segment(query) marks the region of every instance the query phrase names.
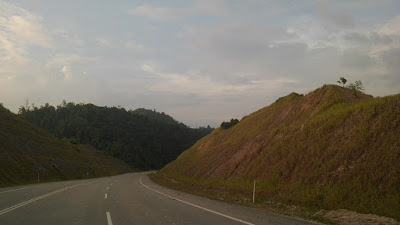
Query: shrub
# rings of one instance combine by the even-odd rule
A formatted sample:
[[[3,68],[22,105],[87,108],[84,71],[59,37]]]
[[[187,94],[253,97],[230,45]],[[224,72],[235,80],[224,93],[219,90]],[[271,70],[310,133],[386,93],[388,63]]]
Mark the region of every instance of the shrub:
[[[239,120],[237,119],[231,119],[230,122],[222,122],[221,124],[221,128],[225,130],[230,128],[234,126],[238,123],[239,123]]]

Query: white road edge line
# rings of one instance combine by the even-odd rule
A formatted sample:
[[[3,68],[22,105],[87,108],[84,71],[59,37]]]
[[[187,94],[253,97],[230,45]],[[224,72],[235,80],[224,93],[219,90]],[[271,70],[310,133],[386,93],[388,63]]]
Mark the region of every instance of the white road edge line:
[[[146,185],[142,182],[143,175],[140,179],[140,184],[150,190],[157,193],[167,197],[171,199],[176,200],[183,203],[203,210],[220,216],[236,221],[247,225],[255,225],[255,224],[239,219],[216,211],[202,207],[192,203],[185,201],[169,195],[156,190]]]
[[[111,218],[111,216],[109,212],[106,212],[106,214],[108,225],[113,225]]]
[[[64,191],[78,186],[95,182],[96,181],[94,181],[90,182],[81,184],[78,184],[60,189],[57,190],[31,199],[20,203],[10,207],[4,209],[0,211],[0,215],[2,215],[12,211],[16,209],[34,202],[39,200],[50,196],[62,191]]]
[[[105,195],[105,199],[107,199],[107,192]]]

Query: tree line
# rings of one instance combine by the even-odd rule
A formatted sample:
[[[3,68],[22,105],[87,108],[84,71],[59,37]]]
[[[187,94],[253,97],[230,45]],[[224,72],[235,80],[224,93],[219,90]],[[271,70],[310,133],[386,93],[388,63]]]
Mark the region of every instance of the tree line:
[[[212,132],[213,128],[209,127],[191,128],[183,124],[176,121],[171,117],[162,112],[162,113],[152,110],[143,109],[129,110],[119,107],[101,107],[91,104],[77,104],[70,102],[63,101],[61,104],[55,107],[48,104],[38,107],[27,105],[20,107],[19,114],[34,124],[46,130],[57,137],[75,144],[88,144],[115,157],[119,158],[126,162],[133,167],[142,170],[159,169],[176,158],[181,153],[192,146],[196,141]]]

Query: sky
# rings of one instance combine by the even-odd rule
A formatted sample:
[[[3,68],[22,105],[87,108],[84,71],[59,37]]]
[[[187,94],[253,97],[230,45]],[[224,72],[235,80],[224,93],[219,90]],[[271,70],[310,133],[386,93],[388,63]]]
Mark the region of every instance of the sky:
[[[278,98],[294,92],[305,94],[325,84],[335,84],[343,76],[351,83],[359,79],[363,82],[366,93],[377,97],[400,93],[400,0],[394,0],[303,0],[172,0],[168,1],[102,0],[34,0],[0,0],[0,103],[15,113],[28,101],[36,106],[45,104],[58,105],[63,101],[79,103],[91,103],[101,106],[120,106],[126,109],[147,108],[163,112],[192,127],[207,126],[217,127],[224,121],[245,116],[272,103]]]

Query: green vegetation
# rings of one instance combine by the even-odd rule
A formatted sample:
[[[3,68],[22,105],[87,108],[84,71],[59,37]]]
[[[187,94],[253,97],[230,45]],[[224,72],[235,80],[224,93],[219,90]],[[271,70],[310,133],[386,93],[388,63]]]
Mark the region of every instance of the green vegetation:
[[[172,180],[181,186],[192,186],[196,189],[219,193],[223,199],[225,195],[238,196],[238,202],[251,198],[252,181],[257,179],[257,204],[268,204],[268,202],[278,202],[288,205],[296,205],[313,209],[325,209],[329,210],[343,208],[362,213],[371,213],[391,217],[400,220],[400,168],[398,164],[400,157],[400,95],[376,98],[359,92],[356,96],[347,88],[331,85],[326,85],[304,96],[293,93],[276,101],[275,103],[244,118],[235,126],[229,129],[217,129],[211,134],[197,142],[192,148],[184,152],[173,162],[154,175],[155,180]]]
[[[364,87],[361,80],[358,80],[346,86],[348,89],[352,90],[354,95],[356,96],[358,92],[362,92],[364,91]],[[347,81],[348,80],[341,76],[339,81],[336,81],[343,86],[341,87],[345,87],[345,85]]]
[[[13,114],[0,104],[0,186],[8,186],[32,183],[37,182],[37,174],[40,174],[40,182],[56,181],[74,179],[90,178],[104,176],[115,175],[132,171],[130,167],[121,161],[96,150],[89,146],[82,145],[78,146],[62,141],[56,138],[40,128],[30,123],[20,116]]]
[[[239,123],[239,120],[237,119],[231,119],[230,122],[222,122],[220,126],[222,129],[228,129],[234,126],[238,123]]]
[[[276,102],[287,101],[291,101],[300,97],[303,97],[304,95],[293,92],[292,93],[286,96],[278,98],[276,101]]]
[[[345,83],[346,84],[347,81],[348,80],[343,77],[340,77],[340,80],[338,81],[336,81],[344,87]]]
[[[149,119],[164,123],[171,124],[180,124],[170,116],[166,114],[163,112],[160,113],[155,110],[151,110],[142,108],[137,109],[130,112],[133,114],[140,115],[150,118]]]
[[[351,90],[353,91],[354,95],[357,95],[357,92],[361,92],[364,91],[364,87],[361,80],[359,80],[355,81],[355,82],[348,85],[347,87]]]
[[[194,129],[176,121],[171,117],[153,110],[139,109],[132,111],[127,111],[123,108],[111,107],[101,107],[90,104],[80,104],[68,103],[64,101],[61,105],[54,107],[47,104],[40,107],[28,107],[28,104],[20,109],[20,115],[24,117],[34,124],[48,131],[52,134],[69,142],[79,144],[88,144],[111,155],[124,161],[133,167],[143,170],[158,169],[175,159],[180,153],[189,148],[198,140],[212,131],[211,127]]]

